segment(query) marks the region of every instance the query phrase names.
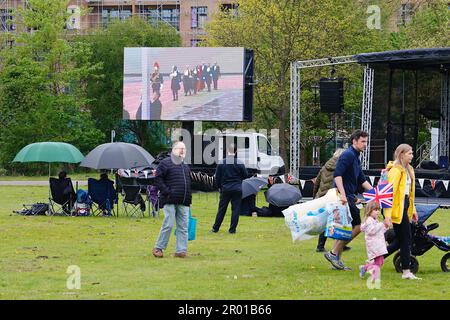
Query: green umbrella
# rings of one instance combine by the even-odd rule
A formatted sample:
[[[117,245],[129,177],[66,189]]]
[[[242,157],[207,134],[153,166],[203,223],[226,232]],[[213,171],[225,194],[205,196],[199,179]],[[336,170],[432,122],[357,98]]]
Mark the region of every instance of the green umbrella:
[[[30,144],[21,149],[12,162],[49,162],[78,163],[85,159],[83,155],[77,148],[70,144],[61,142],[41,142]]]

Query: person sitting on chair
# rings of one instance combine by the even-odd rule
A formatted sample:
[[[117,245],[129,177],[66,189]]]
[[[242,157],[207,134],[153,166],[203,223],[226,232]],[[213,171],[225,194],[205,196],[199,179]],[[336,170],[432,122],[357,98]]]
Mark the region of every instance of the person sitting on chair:
[[[70,183],[66,183],[63,191],[62,192],[64,198],[70,199],[70,200],[67,204],[63,205],[63,208],[64,212],[70,213],[70,211],[76,199],[76,195],[73,189],[73,186],[71,182]],[[67,177],[67,172],[65,171],[60,171],[58,175],[58,179],[61,183],[62,182],[67,179],[69,180],[71,179]]]

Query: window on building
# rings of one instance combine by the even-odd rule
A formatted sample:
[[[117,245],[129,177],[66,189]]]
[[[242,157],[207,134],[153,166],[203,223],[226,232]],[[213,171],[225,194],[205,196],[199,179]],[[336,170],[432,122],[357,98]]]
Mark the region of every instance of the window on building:
[[[192,39],[190,40],[191,44],[191,47],[199,47],[202,40],[200,39]]]
[[[109,22],[113,19],[118,19],[123,20],[127,19],[131,17],[131,10],[125,10],[107,9],[103,9],[102,12],[102,22],[103,26],[107,26]]]
[[[400,11],[399,9],[398,25],[404,25],[410,22],[411,21],[414,14],[414,5],[411,3],[403,3],[405,4],[401,4]]]
[[[221,4],[220,8],[222,12],[227,12],[233,16],[238,16],[238,4],[234,3],[235,4]]]
[[[13,22],[13,18],[11,10],[4,9],[0,9],[0,31],[12,31],[16,29],[15,25]]]
[[[207,19],[207,7],[205,6],[203,7],[191,7],[191,28],[194,29],[204,29]]]
[[[156,9],[150,9],[146,8],[139,11],[141,16],[146,17],[147,21],[150,23],[164,22],[167,23],[173,27],[179,32],[179,19],[180,13],[179,9],[175,8],[170,8],[168,9],[164,8],[164,10],[155,8]]]

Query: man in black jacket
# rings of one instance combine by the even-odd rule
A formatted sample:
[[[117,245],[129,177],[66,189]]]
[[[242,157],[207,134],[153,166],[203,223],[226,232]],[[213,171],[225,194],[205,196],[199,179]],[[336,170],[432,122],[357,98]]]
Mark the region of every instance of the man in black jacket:
[[[238,224],[242,194],[242,181],[248,177],[248,174],[244,164],[236,158],[236,145],[230,144],[231,145],[227,148],[228,156],[217,165],[215,176],[216,178],[217,185],[220,191],[220,197],[218,210],[215,221],[211,231],[215,233],[218,232],[223,221],[229,203],[231,200],[231,207],[232,211],[231,222],[229,230],[229,233],[234,234]]]
[[[171,155],[160,162],[157,168],[155,181],[156,185],[160,192],[160,207],[163,207],[165,217],[156,243],[152,253],[156,257],[163,258],[163,252],[166,248],[176,219],[177,226],[176,237],[176,250],[175,257],[186,258],[188,239],[188,221],[189,209],[192,199],[191,187],[190,170],[188,165],[183,162],[186,154],[186,148],[183,142],[178,141],[173,144]]]

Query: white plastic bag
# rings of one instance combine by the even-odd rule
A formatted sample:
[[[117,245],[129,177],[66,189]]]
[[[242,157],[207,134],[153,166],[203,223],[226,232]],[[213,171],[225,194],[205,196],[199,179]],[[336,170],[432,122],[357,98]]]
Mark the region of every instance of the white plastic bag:
[[[328,203],[332,203],[338,201],[337,193],[335,188],[328,190],[327,194],[322,197],[300,204],[293,205],[283,211],[285,218],[285,222],[288,228],[290,229],[293,241],[306,240],[311,238],[321,233],[325,230],[328,216],[326,206]]]

